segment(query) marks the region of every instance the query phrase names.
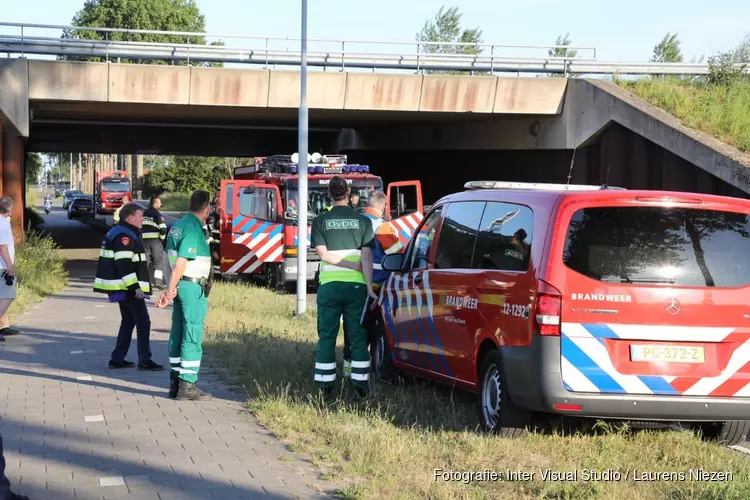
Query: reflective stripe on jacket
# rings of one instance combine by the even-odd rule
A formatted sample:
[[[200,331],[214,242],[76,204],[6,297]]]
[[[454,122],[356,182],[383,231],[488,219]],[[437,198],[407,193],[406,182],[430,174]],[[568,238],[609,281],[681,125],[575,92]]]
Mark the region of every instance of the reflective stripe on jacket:
[[[102,242],[94,285],[94,292],[110,294],[124,291],[134,292],[140,288],[146,294],[151,293],[149,275],[144,247],[139,237],[136,229],[128,224],[124,223],[113,227],[105,236]]]

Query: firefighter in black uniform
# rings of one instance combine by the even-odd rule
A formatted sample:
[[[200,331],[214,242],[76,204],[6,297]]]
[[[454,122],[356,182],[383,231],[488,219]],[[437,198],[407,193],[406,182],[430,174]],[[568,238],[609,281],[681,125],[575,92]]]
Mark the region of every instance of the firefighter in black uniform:
[[[139,235],[143,219],[143,207],[130,202],[121,208],[121,221],[106,234],[101,247],[94,285],[94,291],[108,295],[109,302],[118,302],[121,315],[121,322],[115,346],[109,364],[110,368],[130,368],[136,364],[125,359],[131,343],[134,328],[137,329],[138,370],[161,371],[164,367],[153,362],[150,346],[150,317],[145,299],[151,292],[144,246]]]
[[[165,289],[163,277],[163,260],[167,229],[165,218],[159,211],[161,207],[161,201],[158,196],[152,196],[150,200],[150,205],[144,212],[144,218],[142,230],[142,236],[147,258],[150,282],[156,289]]]

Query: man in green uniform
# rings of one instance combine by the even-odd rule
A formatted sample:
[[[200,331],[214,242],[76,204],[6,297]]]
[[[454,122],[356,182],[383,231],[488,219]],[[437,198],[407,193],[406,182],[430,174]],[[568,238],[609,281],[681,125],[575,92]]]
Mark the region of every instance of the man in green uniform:
[[[369,219],[348,206],[349,188],[345,179],[335,175],[330,181],[328,189],[334,205],[332,209],[319,215],[312,221],[311,242],[321,259],[317,297],[319,339],[314,374],[314,379],[325,393],[330,393],[336,377],[335,346],[342,315],[349,337],[351,348],[351,379],[357,395],[362,398],[368,394],[370,364],[366,330],[359,322],[368,295],[377,301],[372,284],[374,235]]]
[[[209,400],[213,397],[208,393],[202,391],[196,386],[202,355],[203,326],[207,311],[207,295],[210,290],[211,254],[203,229],[210,210],[210,196],[207,191],[197,190],[191,196],[188,214],[171,227],[167,239],[167,253],[171,271],[168,290],[165,295],[166,300],[174,300],[174,304],[169,344],[169,358],[171,369],[171,384],[169,396],[180,400]],[[166,305],[166,301],[160,299],[160,307]]]

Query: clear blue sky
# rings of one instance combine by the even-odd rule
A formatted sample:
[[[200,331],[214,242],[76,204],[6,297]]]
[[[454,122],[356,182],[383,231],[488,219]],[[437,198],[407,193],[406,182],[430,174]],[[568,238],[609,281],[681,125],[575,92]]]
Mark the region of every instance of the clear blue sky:
[[[573,0],[566,2],[558,0],[454,0],[445,5],[457,5],[463,13],[463,26],[483,28],[486,43],[544,45],[552,43],[558,34],[570,32],[573,44],[596,46],[598,60],[646,61],[651,55],[654,44],[667,32],[678,32],[686,62],[693,56],[709,55],[734,48],[750,30],[750,3],[746,0],[637,0],[616,3],[599,0]],[[427,19],[432,17],[444,2],[433,0],[309,0],[309,36],[319,38],[411,41]],[[273,36],[300,36],[300,0],[196,0],[206,18],[207,30],[214,33]],[[50,24],[68,24],[75,12],[83,6],[83,0],[0,0],[0,20],[5,21]],[[247,46],[249,42],[239,43],[227,40],[227,45]],[[1,32],[8,33],[7,28],[0,28]]]

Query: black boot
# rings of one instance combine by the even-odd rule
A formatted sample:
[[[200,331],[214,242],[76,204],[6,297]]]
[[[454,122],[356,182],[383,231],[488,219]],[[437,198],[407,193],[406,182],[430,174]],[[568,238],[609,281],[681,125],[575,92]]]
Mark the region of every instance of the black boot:
[[[179,400],[207,401],[212,399],[212,394],[202,391],[195,385],[180,379],[178,393],[176,399]]]
[[[178,374],[175,370],[170,370],[170,386],[168,398],[175,399],[177,395],[179,387],[179,381]]]

